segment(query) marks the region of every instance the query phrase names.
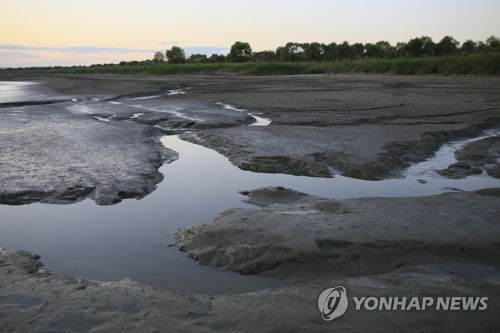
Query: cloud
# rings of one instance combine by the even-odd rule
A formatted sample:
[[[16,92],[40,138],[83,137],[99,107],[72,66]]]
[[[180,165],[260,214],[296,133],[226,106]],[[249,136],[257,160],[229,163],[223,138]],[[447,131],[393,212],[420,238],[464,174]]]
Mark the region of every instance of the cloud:
[[[140,60],[151,59],[156,50],[148,49],[107,47],[97,46],[36,46],[13,44],[0,44],[0,67],[16,67],[49,66],[84,65],[88,65],[100,63],[117,63],[121,61]],[[227,48],[212,46],[190,46],[188,47],[183,47],[187,56],[198,53],[209,55],[214,54],[223,54],[228,52]]]
[[[4,50],[0,50],[0,55],[2,58],[19,59],[37,59],[38,57],[39,56],[34,53],[30,52],[18,51]]]
[[[191,47],[186,47],[184,48],[186,55],[197,54],[197,53],[209,55],[214,54],[224,54],[228,52],[228,48],[223,47],[203,46],[189,46]]]
[[[171,46],[178,46],[184,49],[185,52],[187,56],[189,56],[193,54],[205,54],[209,56],[213,54],[223,54],[228,53],[229,49],[225,47],[209,46],[188,46],[184,47],[180,45],[182,43],[175,41],[167,41],[165,42],[161,42],[160,45]]]
[[[33,46],[13,44],[0,44],[0,49],[5,50],[12,50],[35,51],[60,52],[77,53],[121,53],[154,52],[154,50],[148,49],[122,48],[110,47],[88,46],[73,46],[69,47],[51,46]]]
[[[42,66],[89,65],[99,63],[117,63],[124,60],[143,60],[150,59],[155,51],[150,49],[128,48],[93,46],[37,46],[14,44],[0,44],[0,67],[19,67]]]

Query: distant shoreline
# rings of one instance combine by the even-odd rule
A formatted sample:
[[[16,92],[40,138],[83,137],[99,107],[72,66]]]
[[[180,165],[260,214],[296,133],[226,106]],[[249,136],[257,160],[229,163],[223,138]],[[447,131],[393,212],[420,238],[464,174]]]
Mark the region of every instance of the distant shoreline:
[[[68,66],[17,68],[8,68],[0,69],[0,75],[5,74],[126,74],[149,75],[198,74],[267,75],[331,74],[344,73],[364,73],[410,75],[424,75],[428,74],[445,75],[500,75],[500,52],[493,53],[417,58],[375,59],[346,60],[330,62],[255,62],[233,63],[189,63],[185,64],[157,63],[152,62],[129,64],[111,64],[84,66]]]

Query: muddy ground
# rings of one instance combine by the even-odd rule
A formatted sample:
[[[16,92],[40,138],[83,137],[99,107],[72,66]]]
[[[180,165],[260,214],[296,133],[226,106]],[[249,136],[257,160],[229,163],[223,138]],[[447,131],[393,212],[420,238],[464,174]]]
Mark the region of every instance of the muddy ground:
[[[494,128],[500,120],[500,79],[496,77],[415,77],[363,75],[333,75],[255,77],[211,76],[180,76],[154,77],[101,75],[92,76],[15,77],[19,80],[37,80],[59,95],[70,96],[103,96],[114,102],[126,101],[129,113],[123,115],[125,107],[107,104],[98,106],[103,117],[114,116],[118,119],[142,112],[134,121],[169,130],[197,129],[196,134],[185,135],[184,138],[218,150],[242,169],[263,172],[284,172],[299,175],[329,177],[336,173],[358,178],[379,179],[398,176],[405,167],[431,156],[441,144],[452,139],[475,136],[483,129]],[[216,103],[227,103],[271,119],[271,127],[234,127],[252,122],[252,118],[240,112],[229,112],[218,107]],[[166,98],[127,102],[127,99],[161,95],[180,88],[187,93]],[[170,103],[170,113],[156,112]]]
[[[174,237],[179,248],[200,263],[248,274],[264,274],[269,276],[310,275],[332,272],[351,275],[362,275],[393,271],[397,268],[406,265],[446,263],[452,261],[469,261],[495,264],[499,262],[500,225],[497,220],[500,215],[500,189],[483,190],[476,193],[461,192],[414,198],[364,198],[344,200],[329,200],[311,196],[284,188],[264,188],[249,192],[249,202],[264,208],[262,209],[238,208],[221,212],[212,223],[179,230]]]
[[[367,331],[371,332],[434,331],[464,332],[477,331],[495,332],[500,328],[496,310],[499,306],[500,292],[499,284],[491,280],[491,270],[488,266],[458,265],[449,267],[436,265],[402,268],[390,274],[381,274],[362,277],[333,278],[297,284],[291,287],[264,290],[245,294],[226,296],[208,296],[176,293],[125,279],[117,282],[97,282],[57,275],[46,271],[36,255],[28,252],[0,252],[0,332],[162,332],[166,331],[187,332],[320,332],[334,330],[350,332]],[[465,313],[454,311],[356,311],[352,303],[344,316],[332,322],[323,321],[317,306],[317,298],[323,289],[338,285],[345,286],[351,296],[438,296],[447,297],[489,295],[489,307],[488,311],[470,311]]]
[[[320,331],[333,328],[348,331],[499,331],[500,323],[497,317],[500,299],[498,189],[446,194],[419,198],[363,198],[335,202],[281,188],[243,189],[257,209],[235,209],[222,212],[213,222],[181,230],[175,235],[177,246],[201,263],[247,274],[258,274],[294,280],[290,287],[230,296],[210,296],[182,294],[127,280],[105,283],[61,276],[45,270],[38,257],[30,252],[0,252],[0,330],[41,332],[94,331],[162,331],[165,326],[177,331]],[[367,179],[399,177],[405,168],[432,155],[445,141],[476,136],[483,130],[497,128],[500,120],[500,77],[410,77],[365,75],[246,77],[220,76],[182,76],[154,77],[102,75],[98,76],[4,77],[0,80],[35,81],[41,83],[32,88],[32,98],[0,101],[0,200],[1,204],[69,203],[91,197],[97,204],[114,204],[125,198],[140,198],[153,191],[162,178],[159,165],[177,158],[176,153],[164,148],[157,139],[165,133],[180,133],[182,137],[221,152],[240,168],[253,171],[327,177],[338,174]],[[344,285],[352,296],[488,296],[490,305],[487,311],[462,312],[412,311],[356,311],[352,309],[331,324],[322,320],[316,304],[318,295],[324,288]],[[446,177],[457,178],[482,172],[498,178],[498,139],[491,138],[470,143],[456,153],[457,164],[439,172]],[[250,127],[254,119],[246,113],[222,108],[217,103],[230,104],[272,120],[269,127]]]
[[[227,103],[271,119],[271,127],[229,128],[231,121],[211,126],[197,126],[214,129],[200,132],[187,138],[217,150],[230,158],[233,163],[246,170],[269,172],[284,172],[293,174],[328,177],[336,173],[358,178],[379,179],[398,176],[405,167],[431,156],[441,144],[452,139],[478,135],[481,129],[496,127],[500,119],[500,79],[496,77],[415,77],[364,75],[307,75],[301,76],[252,77],[214,76],[132,77],[111,76],[60,77],[42,78],[45,85],[61,94],[78,95],[106,94],[110,96],[156,94],[172,89],[185,89],[189,94],[174,97],[171,101],[195,103],[212,106],[218,102]],[[183,128],[196,125],[187,123],[175,125],[168,127]]]

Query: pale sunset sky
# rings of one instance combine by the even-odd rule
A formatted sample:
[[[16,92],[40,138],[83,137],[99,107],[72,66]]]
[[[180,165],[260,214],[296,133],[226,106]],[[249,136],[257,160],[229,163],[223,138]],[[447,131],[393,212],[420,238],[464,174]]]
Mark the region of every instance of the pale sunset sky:
[[[273,49],[290,41],[303,42],[375,42],[379,40],[387,40],[393,43],[424,35],[430,36],[436,41],[449,34],[462,42],[467,39],[484,40],[491,35],[500,36],[500,0],[422,0],[416,1],[392,0],[255,0],[251,1],[223,0],[140,0],[0,0],[0,67],[85,64],[117,62],[121,60],[142,60],[151,58],[154,51],[167,49],[174,45],[182,46],[189,53],[224,53],[236,39],[249,42],[255,50]]]

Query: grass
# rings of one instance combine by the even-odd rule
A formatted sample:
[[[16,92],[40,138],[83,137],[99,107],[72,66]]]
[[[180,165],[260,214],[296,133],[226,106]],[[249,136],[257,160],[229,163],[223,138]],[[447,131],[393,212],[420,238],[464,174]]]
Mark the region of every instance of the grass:
[[[500,75],[500,53],[487,53],[483,54],[462,55],[442,57],[388,59],[366,59],[329,62],[305,62],[301,63],[277,62],[219,63],[185,64],[151,63],[141,63],[134,65],[101,65],[83,66],[3,69],[0,73],[53,74],[135,74],[158,75],[181,74],[229,74],[252,75],[283,75],[306,74],[341,73],[383,73],[407,75],[423,74],[460,75],[470,74],[475,75]]]

